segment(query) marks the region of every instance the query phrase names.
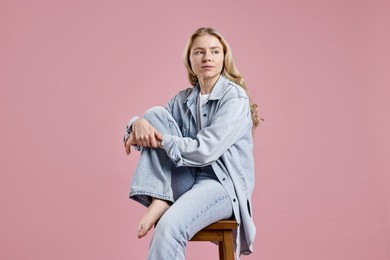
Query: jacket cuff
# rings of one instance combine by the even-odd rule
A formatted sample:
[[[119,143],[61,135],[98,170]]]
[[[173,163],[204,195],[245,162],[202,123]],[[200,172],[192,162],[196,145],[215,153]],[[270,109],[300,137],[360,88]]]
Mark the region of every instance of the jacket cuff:
[[[181,166],[183,163],[182,157],[176,143],[176,140],[178,137],[170,135],[163,135],[163,140],[161,144],[167,155],[171,160],[177,167]]]

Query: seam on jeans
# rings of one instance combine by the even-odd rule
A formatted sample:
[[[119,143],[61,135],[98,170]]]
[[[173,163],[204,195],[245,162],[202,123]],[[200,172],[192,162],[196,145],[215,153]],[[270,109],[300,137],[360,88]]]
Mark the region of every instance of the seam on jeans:
[[[216,199],[211,203],[207,205],[204,209],[200,211],[201,212],[194,217],[192,219],[185,228],[185,233],[186,235],[189,228],[190,228],[193,223],[213,207],[223,200],[229,198],[229,194],[227,194],[223,196]],[[177,259],[177,256],[179,244],[176,248],[175,258]],[[187,241],[190,239],[186,238]]]

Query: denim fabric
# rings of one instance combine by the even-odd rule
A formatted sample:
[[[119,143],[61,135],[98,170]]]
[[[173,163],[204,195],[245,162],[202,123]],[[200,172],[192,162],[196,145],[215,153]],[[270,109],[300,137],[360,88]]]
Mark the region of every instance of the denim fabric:
[[[229,195],[216,176],[211,166],[197,167],[176,167],[166,155],[165,151],[161,149],[141,148],[141,152],[140,159],[133,177],[129,197],[148,207],[153,197],[171,201],[173,204],[161,218],[155,230],[151,241],[148,260],[170,259],[185,260],[185,252],[187,241],[200,230],[206,226],[222,219],[231,218],[233,211]],[[161,107],[156,107],[148,110],[145,114],[145,118],[162,133],[176,134],[180,136],[180,132],[177,131],[177,125],[168,111]]]
[[[162,216],[157,225],[151,241],[148,260],[163,260],[167,259],[178,260],[184,260],[187,242],[200,230],[207,226],[221,219],[226,219],[232,217],[232,204],[230,200],[229,195],[216,178],[215,174],[201,171],[195,177],[196,181],[192,188],[186,192],[176,200],[166,213]]]
[[[253,249],[253,242],[256,231],[252,217],[251,198],[254,187],[254,167],[251,112],[248,98],[244,90],[238,85],[221,75],[210,94],[209,101],[202,108],[201,115],[198,114],[197,102],[200,89],[198,85],[180,92],[170,100],[166,108],[171,120],[165,116],[160,116],[161,123],[165,120],[169,127],[168,131],[164,129],[160,131],[163,135],[162,149],[156,149],[155,154],[159,153],[163,159],[149,166],[139,166],[136,171],[147,175],[150,169],[157,167],[158,178],[163,183],[168,180],[174,180],[180,184],[184,183],[189,186],[195,183],[193,168],[211,166],[217,180],[221,183],[228,195],[233,208],[234,216],[239,224],[238,231],[236,235],[236,256],[238,260],[241,254],[250,254]],[[131,194],[140,190],[148,191],[150,195],[161,196],[166,199],[175,202],[175,196],[180,197],[182,191],[178,191],[174,184],[167,193],[165,184],[158,188],[162,191],[156,194],[156,187],[152,187],[148,190],[144,185],[149,182],[144,180],[137,189],[133,179]],[[148,120],[149,115],[154,115],[161,112],[162,108],[154,108],[147,111],[144,116]],[[132,117],[127,126],[124,139],[128,138],[132,123],[139,117]],[[199,116],[206,121],[205,127],[200,128]],[[141,195],[140,203],[149,204]],[[145,153],[146,149],[142,149],[141,154]],[[188,180],[193,178],[192,183]],[[183,190],[189,188],[184,186]]]

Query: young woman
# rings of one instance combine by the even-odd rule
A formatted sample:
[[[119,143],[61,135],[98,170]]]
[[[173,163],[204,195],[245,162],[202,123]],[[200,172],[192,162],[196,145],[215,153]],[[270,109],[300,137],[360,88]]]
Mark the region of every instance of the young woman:
[[[239,224],[235,240],[237,260],[241,254],[248,254],[252,252],[252,245],[255,235],[255,226],[252,219],[251,198],[254,187],[254,165],[252,131],[259,123],[255,105],[250,102],[244,81],[235,66],[230,47],[222,35],[212,28],[199,28],[190,38],[185,49],[184,61],[191,87],[181,91],[173,97],[165,108],[155,107],[147,110],[142,118],[135,116],[128,122],[124,138],[126,154],[130,154],[131,145],[141,152],[140,159],[133,177],[129,197],[141,203],[147,207],[146,213],[139,223],[138,238],[144,237],[158,220],[151,242],[148,259],[184,259],[187,241],[201,229],[221,219],[235,218]]]

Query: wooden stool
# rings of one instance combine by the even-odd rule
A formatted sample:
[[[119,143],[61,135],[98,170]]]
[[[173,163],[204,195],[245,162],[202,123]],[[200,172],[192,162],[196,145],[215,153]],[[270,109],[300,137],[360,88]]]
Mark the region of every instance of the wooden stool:
[[[233,230],[237,229],[237,224],[236,220],[221,220],[206,227],[193,236],[192,241],[214,241],[218,242],[219,248],[219,260],[234,260],[234,251],[233,234]]]

